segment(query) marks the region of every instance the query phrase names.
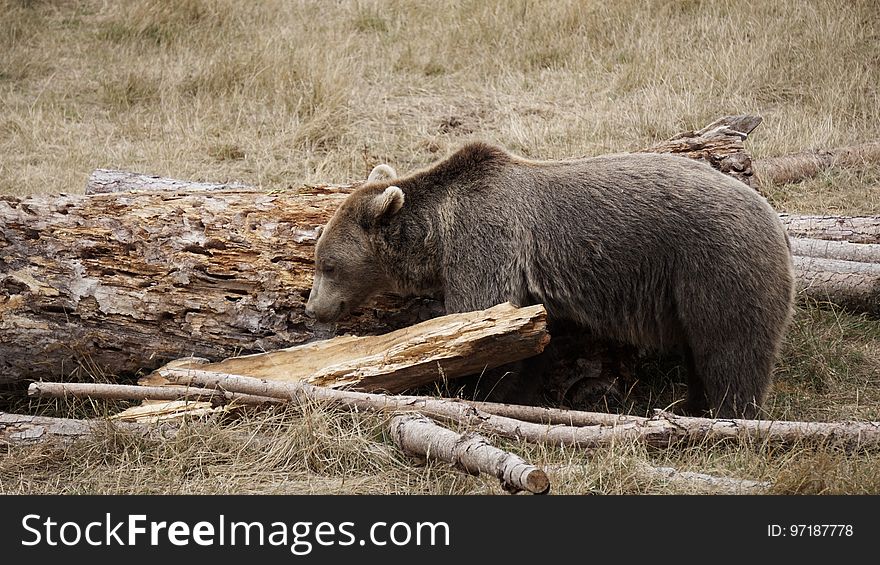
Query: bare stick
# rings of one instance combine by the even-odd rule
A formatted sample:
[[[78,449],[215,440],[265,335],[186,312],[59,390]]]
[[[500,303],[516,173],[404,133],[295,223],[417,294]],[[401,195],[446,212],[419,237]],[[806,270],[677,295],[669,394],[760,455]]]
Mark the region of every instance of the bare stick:
[[[486,438],[475,433],[460,434],[442,427],[425,417],[417,414],[406,414],[393,417],[390,426],[391,434],[396,444],[405,452],[415,455],[438,459],[460,467],[472,474],[486,473],[491,474],[500,480],[504,488],[510,492],[526,491],[537,494],[544,494],[549,491],[550,483],[545,473],[516,455],[492,446]]]
[[[81,397],[106,399],[153,400],[178,400],[182,399],[205,400],[210,401],[215,404],[224,404],[234,402],[251,405],[259,405],[267,403],[281,403],[285,401],[277,398],[261,397],[218,390],[210,390],[199,387],[171,386],[149,386],[82,383],[34,382],[30,384],[28,390],[28,396],[47,397]]]
[[[681,441],[692,442],[726,439],[744,440],[786,445],[808,442],[828,443],[856,449],[880,446],[880,422],[800,422],[691,418],[659,412],[652,418],[635,418],[614,426],[601,425],[580,427],[536,424],[490,414],[457,400],[412,396],[396,396],[331,389],[301,382],[291,383],[271,382],[252,378],[192,369],[164,369],[159,372],[172,382],[216,388],[261,396],[288,398],[298,403],[327,402],[363,410],[378,411],[414,411],[433,418],[457,422],[504,437],[554,445],[567,445],[583,447],[599,447],[622,441],[639,441],[650,445],[665,447]]]
[[[618,414],[572,410],[535,406],[462,400],[469,405],[484,412],[495,415],[533,423],[552,425],[564,425],[577,427],[602,425],[607,426],[612,426],[629,423],[639,423],[645,421],[642,417]]]

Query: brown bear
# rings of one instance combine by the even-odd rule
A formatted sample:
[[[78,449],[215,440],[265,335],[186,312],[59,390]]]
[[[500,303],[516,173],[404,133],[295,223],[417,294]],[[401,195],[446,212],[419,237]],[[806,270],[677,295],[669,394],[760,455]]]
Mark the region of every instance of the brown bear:
[[[550,321],[581,328],[591,335],[644,348],[682,348],[689,363],[687,410],[722,417],[755,417],[770,384],[772,368],[792,312],[794,279],[788,239],[777,215],[762,195],[704,163],[683,157],[659,154],[623,154],[562,161],[530,161],[486,143],[471,143],[431,167],[400,178],[373,179],[352,192],[324,228],[315,248],[316,272],[306,311],[320,321],[335,321],[379,291],[391,291],[405,295],[442,292],[448,313],[484,309],[507,300],[517,305],[544,304]]]

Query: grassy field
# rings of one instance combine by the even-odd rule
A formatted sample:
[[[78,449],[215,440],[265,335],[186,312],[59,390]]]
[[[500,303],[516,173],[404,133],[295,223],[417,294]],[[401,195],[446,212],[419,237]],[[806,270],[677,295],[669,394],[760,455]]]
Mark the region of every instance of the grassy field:
[[[0,194],[80,192],[94,167],[119,168],[195,180],[238,181],[271,189],[303,182],[361,180],[375,163],[388,162],[402,172],[433,162],[471,138],[497,142],[528,157],[553,158],[633,150],[728,114],[756,113],[765,120],[746,144],[756,158],[875,140],[880,119],[880,9],[876,1],[667,1],[663,2],[493,1],[376,2],[150,0],[135,2],[0,0]],[[337,413],[313,407],[254,414],[221,426],[195,427],[167,442],[109,433],[70,448],[0,448],[0,493],[502,493],[495,480],[468,476],[437,463],[417,468],[388,441],[382,418]],[[643,463],[772,482],[776,493],[880,493],[880,456],[804,446],[783,451],[760,445],[702,445],[662,452],[627,443],[591,452],[498,442],[549,469],[555,493],[669,493],[695,490],[639,474]],[[767,417],[806,420],[880,419],[880,321],[804,304],[792,324],[767,407]],[[774,187],[767,195],[780,212],[880,214],[880,167],[828,172],[802,184]],[[642,415],[684,396],[684,380],[678,368],[645,367],[628,411]],[[4,408],[55,415],[108,413],[117,404],[11,401]]]

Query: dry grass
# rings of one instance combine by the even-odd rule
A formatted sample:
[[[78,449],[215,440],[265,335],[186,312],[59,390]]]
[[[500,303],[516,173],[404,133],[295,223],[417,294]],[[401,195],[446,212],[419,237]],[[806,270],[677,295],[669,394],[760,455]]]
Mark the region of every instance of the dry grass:
[[[428,163],[470,137],[494,140],[529,155],[549,158],[634,149],[728,113],[755,112],[766,117],[750,146],[757,157],[874,138],[880,115],[880,15],[874,2],[588,2],[371,2],[261,2],[148,0],[141,2],[53,2],[1,0],[0,11],[0,193],[80,191],[89,172],[98,167],[118,167],[184,178],[240,181],[270,187],[292,182],[361,179],[375,162],[388,160],[402,171]]]
[[[378,162],[391,162],[400,172],[427,164],[470,138],[494,140],[528,156],[547,158],[632,150],[730,113],[758,113],[766,119],[748,144],[755,157],[876,140],[880,113],[880,13],[875,2],[659,1],[655,2],[501,1],[378,2],[151,0],[135,2],[0,0],[0,194],[79,192],[93,168],[115,167],[176,177],[217,181],[233,180],[272,188],[300,182],[360,179]],[[499,493],[495,480],[466,476],[437,463],[415,468],[386,439],[382,419],[311,408],[250,415],[234,422],[190,427],[176,439],[160,442],[111,433],[69,448],[0,448],[0,492],[131,493],[309,492],[314,493]],[[669,493],[689,490],[638,474],[642,462],[774,482],[776,493],[880,493],[880,456],[805,447],[782,452],[759,446],[707,445],[661,453],[626,444],[589,452],[499,442],[550,468],[556,493]],[[818,307],[800,311],[789,336],[767,408],[769,417],[815,420],[880,418],[880,322]],[[807,183],[776,188],[769,196],[778,209],[793,212],[878,214],[880,167],[828,172]],[[639,414],[682,398],[685,382],[677,366],[648,365],[627,409]],[[60,415],[103,414],[117,409],[116,404],[35,402],[13,396],[4,407]]]

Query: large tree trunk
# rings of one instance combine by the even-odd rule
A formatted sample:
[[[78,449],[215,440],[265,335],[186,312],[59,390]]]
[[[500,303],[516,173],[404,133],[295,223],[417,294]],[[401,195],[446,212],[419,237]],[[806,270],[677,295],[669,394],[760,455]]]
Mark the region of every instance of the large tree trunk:
[[[276,349],[339,333],[376,334],[406,326],[442,313],[441,303],[427,299],[403,301],[385,296],[335,327],[317,324],[303,313],[312,278],[312,251],[318,227],[324,224],[346,195],[315,188],[272,194],[251,190],[105,194],[92,196],[37,196],[0,199],[0,382],[32,378],[59,378],[82,366],[121,375],[154,368],[179,357],[194,356],[217,360],[241,353]]]

